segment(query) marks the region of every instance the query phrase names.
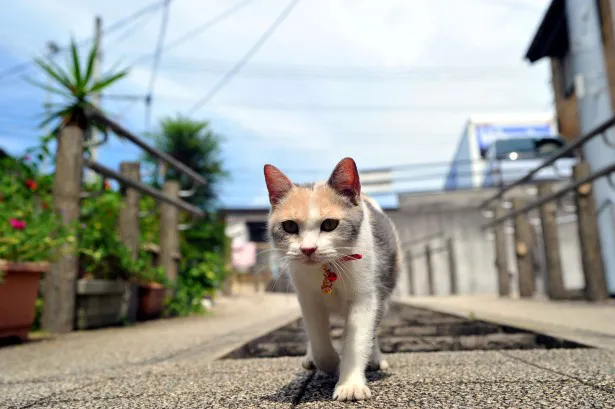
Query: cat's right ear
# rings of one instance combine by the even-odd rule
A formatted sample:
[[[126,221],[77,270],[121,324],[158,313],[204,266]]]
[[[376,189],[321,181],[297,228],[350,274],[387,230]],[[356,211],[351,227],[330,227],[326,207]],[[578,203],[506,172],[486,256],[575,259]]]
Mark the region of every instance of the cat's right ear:
[[[292,188],[293,184],[288,177],[273,165],[268,164],[264,166],[264,171],[265,179],[269,195],[269,199],[272,206],[276,205]]]

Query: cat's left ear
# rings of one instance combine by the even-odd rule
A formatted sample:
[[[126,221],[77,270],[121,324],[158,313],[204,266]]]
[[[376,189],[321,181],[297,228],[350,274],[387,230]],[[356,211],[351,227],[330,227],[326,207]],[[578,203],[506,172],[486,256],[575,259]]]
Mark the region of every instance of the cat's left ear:
[[[352,201],[353,204],[358,204],[361,190],[359,175],[355,162],[352,158],[347,157],[343,159],[337,164],[330,177],[327,184],[339,194],[348,198]]]

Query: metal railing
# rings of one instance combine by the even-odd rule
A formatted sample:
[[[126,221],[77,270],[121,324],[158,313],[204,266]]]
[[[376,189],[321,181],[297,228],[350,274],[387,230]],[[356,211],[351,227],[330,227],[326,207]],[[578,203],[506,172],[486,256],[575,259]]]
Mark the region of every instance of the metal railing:
[[[99,174],[107,178],[115,180],[122,185],[136,190],[141,193],[152,197],[158,201],[161,201],[167,203],[198,217],[204,217],[204,211],[180,199],[174,198],[165,194],[159,190],[141,182],[131,179],[118,172],[106,167],[99,163],[86,159],[84,161],[84,165]]]
[[[518,273],[520,297],[532,297],[534,293],[534,272],[531,264],[532,254],[528,214],[535,210],[539,209],[542,235],[542,244],[546,266],[546,285],[548,296],[552,299],[566,299],[575,298],[570,291],[564,288],[559,239],[557,231],[557,207],[552,203],[574,192],[575,206],[585,286],[585,298],[594,301],[609,298],[599,245],[596,209],[592,192],[592,183],[615,172],[615,162],[591,174],[587,163],[580,161],[573,168],[573,181],[554,192],[552,183],[533,180],[534,176],[540,171],[552,165],[559,159],[571,153],[575,153],[588,142],[599,135],[605,138],[604,132],[615,125],[615,116],[585,135],[574,140],[551,155],[539,166],[533,169],[524,176],[502,188],[494,195],[480,204],[479,209],[483,210],[489,207],[495,210],[493,219],[482,226],[482,230],[495,229],[495,263],[498,274],[498,286],[501,297],[510,295],[508,260],[504,228],[507,221],[512,220],[514,225],[515,254]],[[511,211],[501,206],[505,196],[515,188],[532,182],[538,186],[538,198],[531,200],[527,198],[514,197]],[[609,147],[614,146],[605,139]]]

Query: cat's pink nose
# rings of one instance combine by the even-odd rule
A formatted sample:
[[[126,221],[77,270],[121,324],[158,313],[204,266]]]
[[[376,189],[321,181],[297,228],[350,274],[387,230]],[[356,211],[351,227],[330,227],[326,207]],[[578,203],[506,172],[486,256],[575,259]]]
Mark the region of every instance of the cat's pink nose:
[[[303,253],[304,254],[309,257],[315,252],[317,248],[315,247],[306,248],[302,247],[301,250]]]

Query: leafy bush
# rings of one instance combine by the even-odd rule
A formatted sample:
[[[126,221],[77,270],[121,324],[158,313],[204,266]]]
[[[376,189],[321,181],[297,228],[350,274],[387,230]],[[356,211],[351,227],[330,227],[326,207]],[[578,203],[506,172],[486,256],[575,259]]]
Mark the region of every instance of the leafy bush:
[[[61,218],[54,212],[51,192],[52,180],[51,176],[40,174],[37,167],[28,158],[16,159],[5,157],[0,160],[0,259],[17,262],[42,262],[51,261],[59,255],[59,249],[63,244],[74,242],[76,238],[61,224]]]
[[[210,215],[190,229],[183,232],[181,236],[181,245],[182,261],[180,265],[175,294],[168,306],[168,314],[173,315],[187,315],[193,313],[202,313],[204,309],[201,303],[204,297],[213,296],[226,277],[225,258],[226,248],[228,247],[227,238],[224,231],[224,224],[216,219],[214,215]]]
[[[122,203],[121,195],[113,191],[108,191],[99,196],[83,200],[81,223],[79,227],[79,245],[78,249],[80,272],[80,277],[92,279],[128,279],[131,274],[132,261],[130,251],[120,240],[117,226],[119,214]]]
[[[167,307],[167,314],[174,316],[182,316],[194,313],[203,313],[204,309],[201,301],[207,296],[213,296],[221,281],[221,277],[224,277],[224,263],[222,258],[219,254],[212,252],[204,252],[199,263],[194,260],[187,260],[183,263],[176,284],[176,290],[174,296],[170,301]]]

